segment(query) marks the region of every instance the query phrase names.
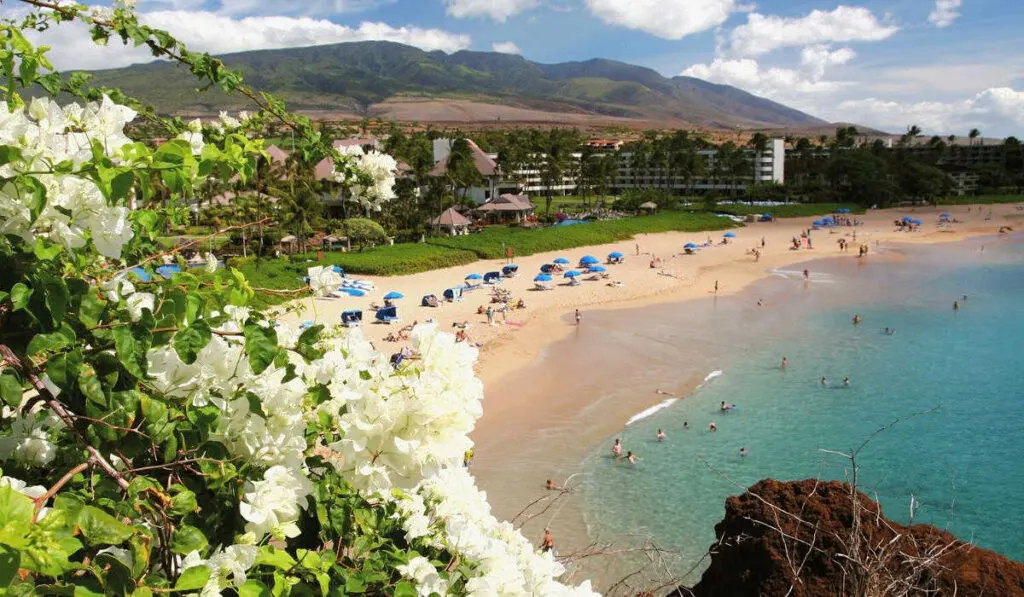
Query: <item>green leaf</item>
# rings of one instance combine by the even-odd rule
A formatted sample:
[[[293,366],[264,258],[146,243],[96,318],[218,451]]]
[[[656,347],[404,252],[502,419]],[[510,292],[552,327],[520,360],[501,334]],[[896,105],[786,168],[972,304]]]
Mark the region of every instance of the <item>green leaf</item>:
[[[146,353],[151,340],[151,333],[146,329],[139,326],[119,326],[112,329],[116,352],[120,362],[129,373],[138,379],[144,379],[146,375]]]
[[[22,152],[19,147],[8,145],[0,145],[0,167],[15,161],[22,161]]]
[[[347,577],[345,583],[345,591],[348,593],[353,593],[360,594],[366,592],[367,587],[363,580],[359,574],[354,574]]]
[[[76,597],[103,597],[104,595],[103,591],[97,592],[92,590],[84,586],[80,585],[74,585],[73,596]]]
[[[186,591],[200,589],[209,581],[211,574],[210,569],[204,565],[187,568],[179,577],[175,585],[175,589],[179,591]]]
[[[16,576],[19,568],[21,558],[19,552],[5,545],[0,545],[0,593],[3,593],[4,589],[9,586]]]
[[[67,311],[69,299],[69,295],[67,287],[62,279],[51,275],[42,276],[42,281],[45,303],[54,324],[58,325],[63,318]]]
[[[105,301],[98,297],[95,292],[90,290],[82,294],[78,316],[81,323],[91,328],[100,324],[100,318],[105,307]]]
[[[86,539],[93,545],[102,544],[120,544],[129,538],[133,533],[132,527],[123,523],[104,511],[94,506],[84,506],[76,521]]]
[[[17,311],[26,307],[32,294],[32,291],[29,287],[22,283],[17,283],[12,287],[10,294],[10,298],[14,308],[13,310]]]
[[[197,499],[195,493],[181,485],[177,484],[171,487],[169,492],[172,496],[172,502],[171,513],[175,515],[182,516],[192,513],[197,509]]]
[[[54,356],[50,358],[46,365],[46,371],[53,383],[63,390],[71,390],[78,378],[83,360],[81,350],[76,348],[72,351]]]
[[[74,344],[76,336],[72,328],[65,323],[61,327],[58,331],[47,334],[38,334],[31,339],[27,348],[27,356],[35,356],[45,352],[55,352]]]
[[[249,357],[249,364],[255,374],[261,374],[275,360],[279,351],[276,333],[273,328],[267,328],[254,324],[247,324],[244,328],[244,334],[246,342],[245,347]]]
[[[393,593],[393,597],[417,597],[417,589],[413,584],[407,581],[401,581],[396,586]]]
[[[176,553],[185,555],[193,551],[201,551],[209,544],[204,534],[198,529],[192,526],[184,525],[173,534],[171,542],[171,549]]]
[[[258,566],[262,565],[269,566],[283,570],[289,570],[296,565],[295,559],[285,551],[281,550],[269,545],[260,546],[255,565]]]
[[[212,334],[208,323],[202,319],[198,319],[189,326],[177,332],[173,339],[173,345],[175,350],[179,356],[186,364],[190,364],[194,363],[199,353],[210,341]]]
[[[34,504],[32,499],[6,485],[0,488],[0,529],[16,533],[21,529],[26,529],[31,524],[34,510]]]
[[[238,589],[239,597],[270,597],[272,594],[268,587],[259,581],[253,579],[249,579]]]
[[[48,261],[52,260],[62,252],[63,248],[61,245],[51,243],[38,236],[36,240],[34,248],[34,253],[39,260]]]
[[[20,405],[23,393],[22,385],[18,377],[13,373],[8,372],[0,375],[0,399],[9,406],[16,408]]]

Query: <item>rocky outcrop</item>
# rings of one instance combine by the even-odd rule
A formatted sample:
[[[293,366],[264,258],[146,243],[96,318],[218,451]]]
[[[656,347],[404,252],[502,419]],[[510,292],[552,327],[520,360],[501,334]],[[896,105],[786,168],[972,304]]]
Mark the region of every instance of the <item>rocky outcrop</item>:
[[[904,526],[885,519],[878,504],[858,492],[856,509],[848,485],[836,482],[805,481],[780,482],[769,479],[759,482],[742,495],[727,499],[725,517],[715,528],[718,540],[712,548],[711,564],[691,593],[698,597],[784,596],[801,597],[843,595],[919,595],[1024,597],[1024,565],[996,553],[956,540],[951,534],[928,525]]]

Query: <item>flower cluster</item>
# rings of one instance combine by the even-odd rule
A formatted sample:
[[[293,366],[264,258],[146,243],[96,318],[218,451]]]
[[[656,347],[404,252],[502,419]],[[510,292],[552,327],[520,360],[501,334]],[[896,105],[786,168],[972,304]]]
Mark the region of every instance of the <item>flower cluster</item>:
[[[309,286],[316,296],[327,296],[332,292],[337,291],[342,283],[342,276],[331,267],[316,266],[308,269]]]
[[[365,207],[379,210],[382,203],[394,198],[395,174],[398,166],[396,160],[390,155],[373,150],[365,151],[361,146],[344,146],[338,150],[340,156],[350,158],[344,161],[340,170],[337,163],[330,179],[346,187],[351,194],[351,200],[358,202]]]
[[[131,142],[123,133],[124,126],[136,116],[132,109],[116,104],[105,96],[102,101],[82,105],[73,103],[62,107],[48,98],[34,98],[28,106],[9,110],[6,104],[0,105],[0,145],[15,148],[20,152],[20,158],[0,167],[0,177],[9,178],[28,173],[45,189],[45,201],[40,202],[36,194],[12,181],[0,187],[0,233],[20,237],[27,243],[43,238],[71,249],[83,248],[90,238],[97,251],[106,257],[119,258],[124,244],[134,237],[126,206],[110,206],[100,188],[92,180],[73,174],[48,174],[60,164],[69,162],[73,169],[92,159],[94,144],[108,157],[117,158],[122,148]]]
[[[37,410],[30,412],[24,412],[15,415],[8,434],[0,436],[0,460],[11,459],[23,465],[33,467],[44,467],[51,463],[56,455],[57,451],[52,435],[64,428],[63,423],[52,412]]]

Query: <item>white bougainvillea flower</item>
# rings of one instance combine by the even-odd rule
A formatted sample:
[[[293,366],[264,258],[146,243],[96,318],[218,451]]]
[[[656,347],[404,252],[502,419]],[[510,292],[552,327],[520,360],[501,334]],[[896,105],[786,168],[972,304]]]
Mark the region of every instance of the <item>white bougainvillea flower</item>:
[[[126,305],[132,321],[137,322],[142,318],[144,310],[149,310],[152,314],[155,310],[155,296],[151,293],[140,292],[129,295],[126,299]]]

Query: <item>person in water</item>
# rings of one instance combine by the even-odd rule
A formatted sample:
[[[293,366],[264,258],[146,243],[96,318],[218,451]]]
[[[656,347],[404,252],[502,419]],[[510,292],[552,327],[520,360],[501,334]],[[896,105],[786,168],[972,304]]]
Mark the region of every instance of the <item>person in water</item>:
[[[665,440],[666,439],[666,435],[663,431],[663,430],[659,428],[656,435],[657,441],[661,442]]]
[[[810,278],[810,274],[808,269],[804,269],[803,272],[803,276],[805,280],[809,280]]]
[[[629,451],[628,450],[626,458],[627,460],[630,464],[635,464],[637,459],[637,457],[633,452]]]
[[[617,459],[622,457],[622,447],[620,439],[616,439],[612,448],[612,452],[615,458]]]
[[[736,407],[734,406],[736,405],[729,403],[725,403],[727,402],[723,401],[721,403],[721,410],[724,411],[728,411]]]
[[[748,452],[746,448],[745,447],[741,447],[739,451],[740,456],[745,458],[748,454]]]
[[[894,329],[887,327],[886,327],[884,331],[885,335],[893,335],[894,333]]]
[[[850,386],[850,378],[848,377],[844,377],[843,382],[844,387],[846,387]]]
[[[858,315],[860,314],[855,314],[852,319],[853,326],[854,325],[858,325],[862,322],[862,318]]]
[[[821,381],[821,385],[824,387],[828,385],[827,379],[826,376],[822,376]]]
[[[545,552],[553,551],[554,547],[554,539],[550,529],[546,527],[544,530],[544,534],[541,546],[541,550]]]
[[[958,311],[960,307],[958,301],[954,301],[953,305],[953,309],[954,311]]]
[[[549,479],[546,482],[546,489],[549,490],[556,490],[560,489],[558,485],[553,481],[553,480]]]
[[[684,422],[683,426],[684,430],[689,430],[689,426],[687,421],[684,421]]]
[[[785,370],[788,366],[788,359],[784,356],[782,359],[781,364],[781,368]]]
[[[715,432],[717,431],[717,427],[715,423],[713,422],[712,421],[709,425],[709,431],[711,432]]]

